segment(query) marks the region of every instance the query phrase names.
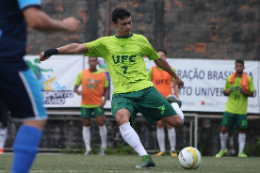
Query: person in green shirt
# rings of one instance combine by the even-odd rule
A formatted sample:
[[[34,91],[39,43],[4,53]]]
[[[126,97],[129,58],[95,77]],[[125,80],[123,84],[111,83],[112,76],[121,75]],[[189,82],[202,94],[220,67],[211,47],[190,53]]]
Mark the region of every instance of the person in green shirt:
[[[247,155],[243,152],[245,144],[246,138],[245,130],[246,130],[248,126],[247,121],[247,113],[248,97],[253,97],[255,89],[253,83],[252,78],[246,75],[243,71],[245,69],[243,60],[236,60],[235,65],[235,70],[236,72],[227,78],[226,81],[225,87],[223,92],[225,96],[228,96],[228,100],[226,104],[226,108],[223,117],[222,122],[222,126],[220,136],[221,150],[216,155],[216,157],[221,157],[226,154],[228,150],[227,151],[226,145],[228,137],[228,128],[234,129],[235,124],[239,131],[238,138],[239,148],[238,157],[247,157]]]
[[[161,119],[167,123],[174,127],[181,126],[184,120],[184,116],[178,105],[174,110],[171,105],[155,88],[149,79],[146,72],[146,67],[143,56],[147,56],[149,59],[154,61],[156,65],[169,73],[175,80],[176,86],[177,84],[180,90],[184,85],[184,83],[172,69],[165,59],[161,58],[144,36],[131,33],[132,25],[131,13],[124,8],[119,7],[114,9],[111,16],[113,25],[116,29],[116,35],[103,37],[91,42],[83,44],[74,43],[55,49],[48,49],[40,54],[40,61],[44,61],[54,54],[71,54],[84,53],[88,56],[98,57],[102,57],[105,61],[114,87],[114,91],[112,99],[111,108],[112,113],[116,120],[119,126],[120,132],[123,138],[141,157],[142,161],[136,168],[148,168],[155,167],[155,164],[144,148],[137,134],[133,128],[135,119],[137,112],[141,112],[149,123],[154,123]]]

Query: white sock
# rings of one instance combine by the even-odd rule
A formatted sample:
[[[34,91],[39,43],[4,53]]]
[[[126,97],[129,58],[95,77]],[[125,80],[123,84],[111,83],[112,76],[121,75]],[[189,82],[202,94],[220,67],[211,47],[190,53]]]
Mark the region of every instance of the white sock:
[[[239,133],[238,136],[239,149],[239,153],[242,153],[243,152],[246,140],[246,134],[244,133]]]
[[[224,134],[220,133],[220,137],[221,149],[224,150],[226,149],[226,145],[228,137],[228,133]]]
[[[184,115],[180,108],[179,109],[179,105],[176,103],[171,103],[172,106],[176,112],[181,118],[184,124]]]
[[[90,151],[91,151],[90,142],[91,135],[90,131],[90,127],[87,127],[83,126],[82,135],[83,133],[83,139],[85,143],[86,149]]]
[[[119,125],[120,132],[124,140],[141,156],[146,155],[148,155],[146,151],[141,143],[141,142],[138,135],[137,134],[134,129],[130,126],[130,122],[124,124],[120,126]]]
[[[176,139],[176,135],[175,128],[170,128],[172,129],[168,129],[168,136],[171,149],[171,151],[174,151],[175,153]]]
[[[7,127],[3,127],[5,128],[0,128],[0,147],[3,151],[5,143],[7,136]]]
[[[99,131],[101,139],[101,148],[106,148],[107,146],[107,130],[106,125],[102,125],[104,126],[99,126]]]
[[[157,139],[159,147],[161,152],[165,152],[165,133],[164,128],[158,128],[157,126],[157,132],[156,130],[157,134]]]

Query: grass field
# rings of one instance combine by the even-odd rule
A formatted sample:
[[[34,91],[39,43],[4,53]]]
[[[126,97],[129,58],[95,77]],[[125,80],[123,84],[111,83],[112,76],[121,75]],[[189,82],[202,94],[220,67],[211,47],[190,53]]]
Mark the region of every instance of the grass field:
[[[206,157],[202,157],[202,163],[198,169],[194,170],[185,170],[179,165],[178,158],[174,158],[169,156],[159,157],[153,157],[157,167],[153,169],[136,169],[135,166],[141,161],[139,156],[113,156],[115,155],[99,156],[95,155],[87,156],[72,154],[62,154],[58,155],[46,154],[39,154],[30,172],[40,172],[55,173],[62,172],[79,173],[83,172],[98,173],[153,173],[218,173],[260,173],[260,158],[258,157],[245,158],[227,157],[222,158]],[[0,173],[5,172],[10,172],[10,170],[13,154],[5,154],[0,156]]]

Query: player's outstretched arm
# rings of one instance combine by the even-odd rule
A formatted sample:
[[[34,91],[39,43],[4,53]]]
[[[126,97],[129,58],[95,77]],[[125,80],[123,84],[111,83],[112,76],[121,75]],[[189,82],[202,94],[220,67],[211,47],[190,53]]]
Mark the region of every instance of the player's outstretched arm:
[[[57,54],[75,54],[84,53],[88,53],[88,49],[86,45],[85,44],[71,43],[73,44],[66,45],[62,47],[54,49],[50,49],[46,50],[40,54],[39,60],[39,64],[42,61],[44,61],[51,57],[52,55]]]
[[[174,77],[176,85],[177,85],[180,90],[184,85],[184,83],[172,69],[166,60],[162,58],[160,58],[155,60],[154,59],[155,64],[166,71],[173,77]]]
[[[69,17],[62,20],[55,20],[50,17],[40,9],[35,7],[29,7],[23,11],[23,14],[27,23],[29,26],[38,30],[45,31],[62,31],[75,32],[79,29],[79,25],[80,23],[78,20],[73,17]]]

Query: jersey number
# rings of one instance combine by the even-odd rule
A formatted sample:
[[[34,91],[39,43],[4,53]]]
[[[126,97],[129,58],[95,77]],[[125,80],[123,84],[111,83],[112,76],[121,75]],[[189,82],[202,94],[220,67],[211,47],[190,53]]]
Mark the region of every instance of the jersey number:
[[[122,67],[123,71],[123,74],[126,74],[128,67]]]
[[[233,99],[237,100],[238,99],[239,100],[240,99],[240,95],[235,95],[235,98]]]

